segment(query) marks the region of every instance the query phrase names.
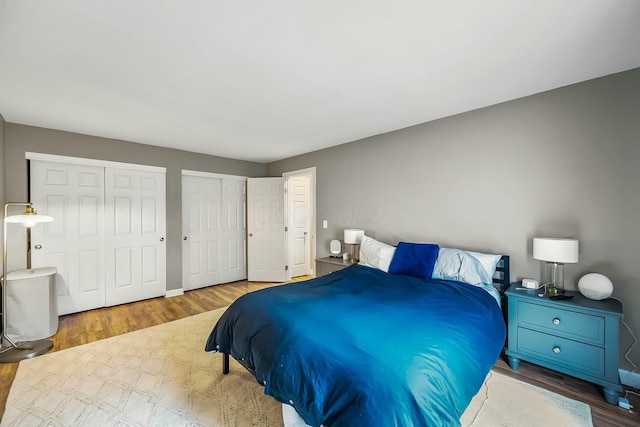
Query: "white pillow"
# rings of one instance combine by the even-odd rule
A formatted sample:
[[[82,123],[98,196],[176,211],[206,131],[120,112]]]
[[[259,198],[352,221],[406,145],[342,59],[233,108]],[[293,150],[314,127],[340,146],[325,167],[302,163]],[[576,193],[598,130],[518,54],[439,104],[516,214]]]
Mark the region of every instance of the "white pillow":
[[[492,279],[495,273],[497,265],[499,262],[502,256],[500,255],[482,253],[470,251],[465,251],[471,255],[479,261],[487,273],[490,279]]]
[[[492,281],[485,270],[480,261],[468,252],[460,249],[440,248],[432,276],[433,279],[450,280],[462,282],[474,285],[490,284]]]
[[[396,248],[364,235],[360,244],[359,260],[359,264],[368,266],[379,269],[385,272],[388,272],[389,266],[393,257]]]

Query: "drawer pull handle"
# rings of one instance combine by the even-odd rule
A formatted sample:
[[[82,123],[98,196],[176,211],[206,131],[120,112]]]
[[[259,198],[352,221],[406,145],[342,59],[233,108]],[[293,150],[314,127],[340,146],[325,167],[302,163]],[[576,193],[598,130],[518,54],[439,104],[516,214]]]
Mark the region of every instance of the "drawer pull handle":
[[[553,352],[557,354],[559,354],[561,351],[560,347],[556,346],[553,348]]]
[[[560,319],[556,318],[553,319],[553,324],[555,325],[559,325],[560,323]]]

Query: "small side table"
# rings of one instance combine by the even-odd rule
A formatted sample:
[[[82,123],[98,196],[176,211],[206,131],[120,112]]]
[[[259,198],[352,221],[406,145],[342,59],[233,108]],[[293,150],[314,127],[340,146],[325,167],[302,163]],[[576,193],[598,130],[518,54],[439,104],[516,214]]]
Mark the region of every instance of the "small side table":
[[[517,370],[521,359],[560,372],[603,386],[605,400],[616,406],[623,389],[620,382],[618,370],[619,354],[619,323],[623,314],[621,302],[613,299],[598,301],[588,299],[578,292],[566,291],[565,294],[574,297],[566,300],[551,300],[546,296],[542,297],[538,296],[539,290],[526,290],[516,289],[512,286],[505,292],[508,299],[508,348],[506,352],[511,368]]]
[[[319,258],[315,260],[316,266],[315,273],[316,277],[325,276],[323,275],[329,274],[335,271],[341,270],[354,264],[349,261],[341,258],[323,257],[325,258]]]

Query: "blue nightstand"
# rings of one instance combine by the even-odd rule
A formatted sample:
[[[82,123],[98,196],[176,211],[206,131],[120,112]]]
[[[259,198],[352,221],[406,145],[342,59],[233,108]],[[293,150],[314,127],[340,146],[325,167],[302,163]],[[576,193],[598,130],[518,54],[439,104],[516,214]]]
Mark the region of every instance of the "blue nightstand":
[[[566,291],[566,295],[574,295],[572,299],[560,301],[538,296],[539,291],[517,289],[513,286],[506,291],[508,302],[508,348],[506,352],[511,367],[517,370],[521,359],[526,361],[601,385],[607,402],[616,405],[623,390],[620,382],[618,369],[619,347],[619,322],[622,316],[622,306],[619,301],[611,299],[597,301],[586,298],[578,292]]]

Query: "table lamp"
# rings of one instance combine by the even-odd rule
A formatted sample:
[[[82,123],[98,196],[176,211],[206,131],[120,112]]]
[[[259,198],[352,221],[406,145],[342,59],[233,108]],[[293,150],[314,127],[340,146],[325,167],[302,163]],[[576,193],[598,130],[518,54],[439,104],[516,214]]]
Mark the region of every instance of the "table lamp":
[[[361,242],[364,235],[364,230],[360,229],[344,229],[344,242],[348,249],[349,259],[351,263],[357,263],[359,256],[359,246]]]
[[[538,237],[533,239],[533,258],[547,263],[545,283],[546,287],[546,292],[551,295],[555,295],[564,293],[564,264],[578,262],[578,253],[579,245],[578,240],[565,238]]]

